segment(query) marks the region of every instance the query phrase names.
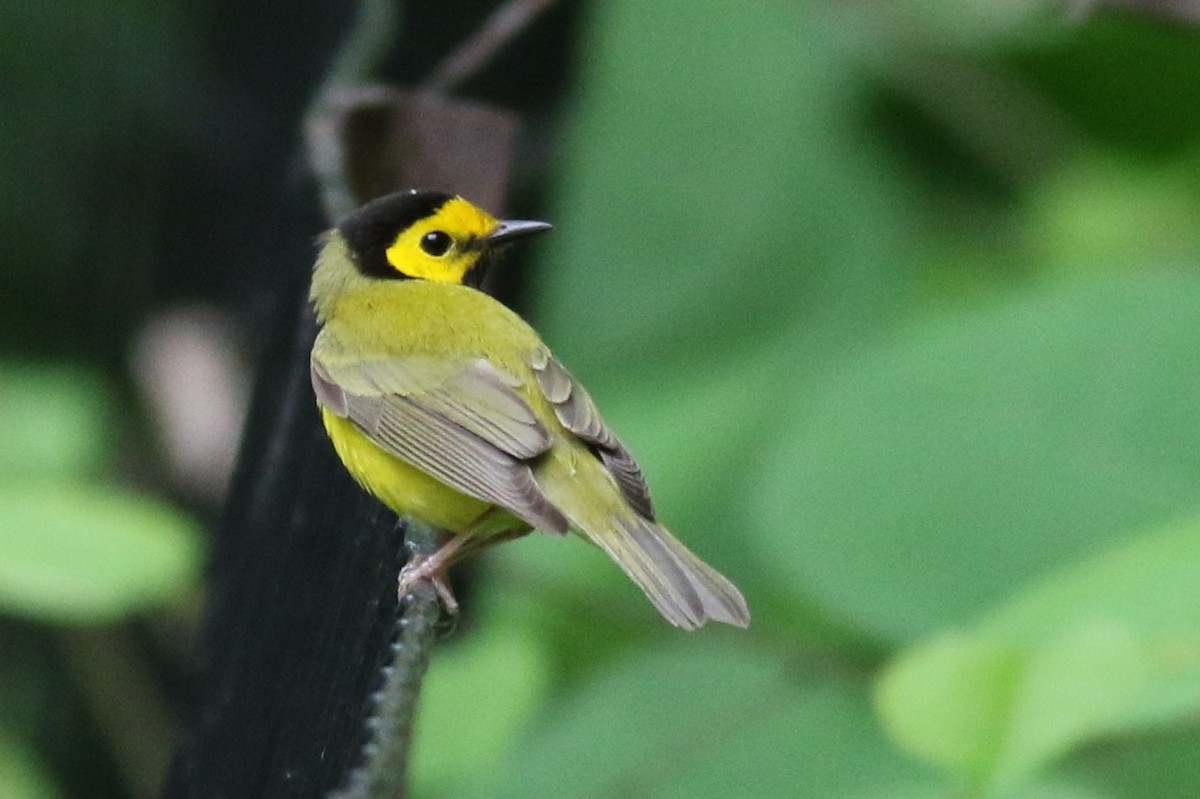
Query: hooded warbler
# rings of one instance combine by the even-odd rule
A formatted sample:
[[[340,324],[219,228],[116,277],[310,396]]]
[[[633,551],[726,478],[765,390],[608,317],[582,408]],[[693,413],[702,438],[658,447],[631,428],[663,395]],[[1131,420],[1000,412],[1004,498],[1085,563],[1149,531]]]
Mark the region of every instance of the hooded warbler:
[[[450,535],[433,555],[407,563],[398,579],[401,597],[419,580],[432,579],[451,611],[456,606],[444,579],[447,568],[466,554],[535,529],[561,535],[572,529],[604,550],[643,591],[667,621],[691,630],[711,619],[743,627],[749,624],[749,610],[739,590],[659,525],[643,473],[635,460],[604,422],[590,397],[527,323],[501,303],[473,287],[496,252],[513,241],[551,228],[540,221],[500,221],[457,195],[415,190],[392,194],[366,204],[326,234],[313,274],[310,298],[321,326],[311,354],[311,377],[324,425],[339,457],[355,480],[399,515],[421,521]]]

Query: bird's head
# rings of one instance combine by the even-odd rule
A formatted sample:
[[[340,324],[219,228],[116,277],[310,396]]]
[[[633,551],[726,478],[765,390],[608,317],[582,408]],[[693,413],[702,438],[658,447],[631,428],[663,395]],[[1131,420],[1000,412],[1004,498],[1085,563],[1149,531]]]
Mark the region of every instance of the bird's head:
[[[501,247],[519,238],[550,229],[550,224],[532,221],[501,221],[461,197],[438,192],[411,190],[388,195],[368,203],[341,222],[337,229],[358,271],[365,276],[382,279],[417,279],[449,283],[469,283],[477,277],[481,266]]]
[[[516,240],[552,228],[545,222],[498,219],[459,196],[433,191],[411,190],[390,194],[367,203],[347,217],[328,233],[314,273],[311,297],[320,317],[342,294],[380,281],[419,280],[477,286],[488,262],[504,246]]]

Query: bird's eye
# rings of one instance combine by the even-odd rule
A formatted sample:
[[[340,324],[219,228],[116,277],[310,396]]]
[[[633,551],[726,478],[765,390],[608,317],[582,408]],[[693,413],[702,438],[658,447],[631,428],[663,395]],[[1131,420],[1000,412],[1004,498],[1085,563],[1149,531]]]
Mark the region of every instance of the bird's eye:
[[[445,254],[450,248],[452,244],[452,239],[447,233],[440,231],[431,231],[423,236],[420,242],[421,249],[430,256],[439,257]]]

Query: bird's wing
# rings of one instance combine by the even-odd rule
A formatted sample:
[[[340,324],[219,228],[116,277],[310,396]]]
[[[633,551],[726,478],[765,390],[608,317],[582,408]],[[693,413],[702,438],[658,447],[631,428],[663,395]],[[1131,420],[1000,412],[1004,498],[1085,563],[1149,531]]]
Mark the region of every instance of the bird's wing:
[[[543,348],[534,351],[530,361],[539,387],[552,406],[560,423],[576,436],[590,445],[618,486],[627,501],[644,519],[655,521],[655,513],[647,484],[640,466],[605,423],[594,403],[583,387],[556,358]]]
[[[549,450],[553,439],[517,390],[521,382],[482,359],[451,360],[418,356],[323,360],[313,355],[310,374],[319,403],[334,414],[351,420],[379,447],[463,493],[503,507],[536,528],[559,533],[567,531],[567,520],[538,487],[527,461]]]
[[[590,503],[578,503],[560,499],[559,504],[571,516],[576,528],[605,551],[646,594],[663,616],[675,625],[692,630],[712,619],[746,628],[750,617],[744,598],[732,583],[699,558],[657,522],[644,475],[635,460],[605,424],[591,398],[576,379],[546,350],[538,349],[530,360],[540,390],[551,404],[561,424],[589,446],[606,472],[614,479],[631,510],[613,512]],[[544,484],[552,497],[561,498],[560,488],[566,481],[549,480]]]

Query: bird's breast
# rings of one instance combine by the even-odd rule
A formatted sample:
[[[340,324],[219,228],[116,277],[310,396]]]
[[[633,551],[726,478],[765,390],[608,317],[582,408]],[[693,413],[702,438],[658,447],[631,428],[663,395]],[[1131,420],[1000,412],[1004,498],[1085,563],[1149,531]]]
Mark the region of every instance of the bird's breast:
[[[326,409],[322,409],[323,422],[338,455],[356,481],[402,518],[414,518],[441,529],[456,532],[465,530],[491,508],[490,504],[462,493],[385,451],[375,444],[352,422],[337,415]]]

